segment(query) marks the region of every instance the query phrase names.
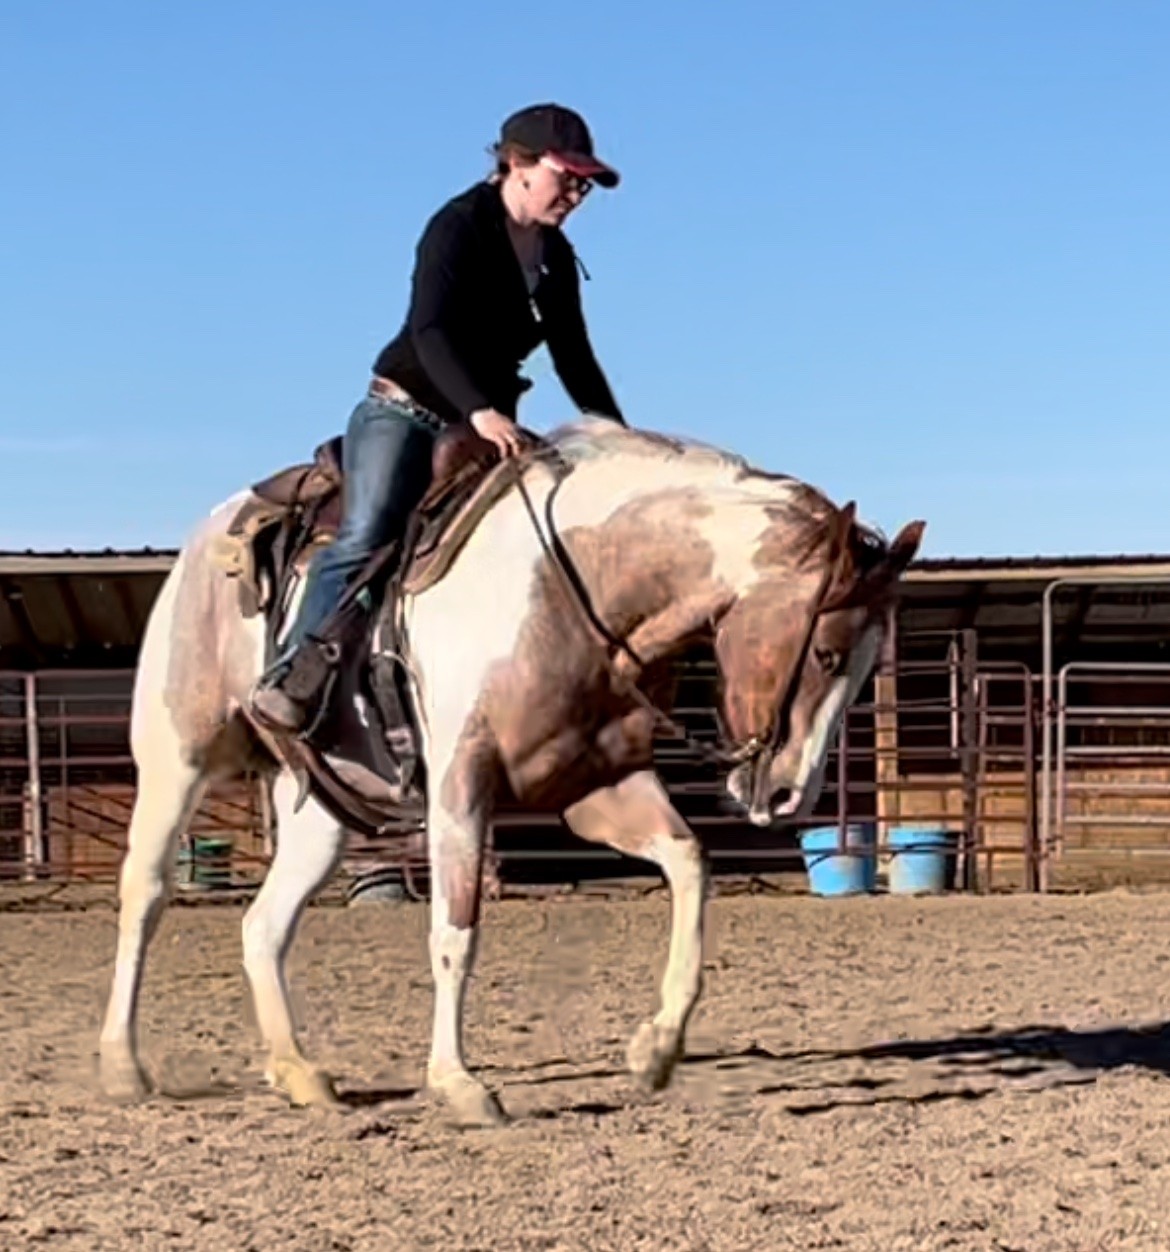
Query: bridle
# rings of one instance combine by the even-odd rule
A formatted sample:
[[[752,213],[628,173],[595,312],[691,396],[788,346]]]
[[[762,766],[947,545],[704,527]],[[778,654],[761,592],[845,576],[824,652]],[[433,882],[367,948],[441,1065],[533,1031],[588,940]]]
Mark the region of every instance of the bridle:
[[[558,474],[544,504],[545,524],[542,528],[519,463],[512,461],[513,478],[539,540],[570,603],[580,612],[600,651],[615,688],[650,715],[658,729],[685,744],[707,762],[722,768],[752,765],[752,804],[768,785],[771,765],[789,735],[791,713],[818,622],[829,606],[828,601],[836,560],[827,561],[811,610],[795,664],[791,668],[770,727],[740,741],[716,747],[697,739],[646,695],[638,684],[638,677],[647,667],[630,643],[610,630],[595,611],[589,591],[558,533],[553,516],[554,500],[567,475]],[[535,458],[555,462],[562,471],[569,467],[554,449],[543,448],[535,453]],[[622,653],[635,667],[632,675],[615,667],[613,655]],[[719,717],[720,740],[729,738]]]

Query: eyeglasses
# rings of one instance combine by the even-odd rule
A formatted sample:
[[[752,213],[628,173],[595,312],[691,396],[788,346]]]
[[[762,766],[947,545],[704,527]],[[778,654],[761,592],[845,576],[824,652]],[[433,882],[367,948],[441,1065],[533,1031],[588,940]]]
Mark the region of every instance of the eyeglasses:
[[[568,194],[575,194],[582,200],[592,189],[594,184],[592,179],[572,172],[568,170],[552,157],[545,155],[540,158],[540,163],[557,174],[561,182],[562,190]]]

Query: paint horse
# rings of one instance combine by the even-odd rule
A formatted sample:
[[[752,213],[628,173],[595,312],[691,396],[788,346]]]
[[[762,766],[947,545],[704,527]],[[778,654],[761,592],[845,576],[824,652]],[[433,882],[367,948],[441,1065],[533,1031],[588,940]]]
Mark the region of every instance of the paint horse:
[[[729,791],[759,825],[810,810],[839,721],[874,665],[900,577],[918,549],[925,523],[910,522],[889,543],[808,484],[760,471],[720,450],[587,418],[546,436],[561,469],[539,456],[502,465],[514,478],[483,513],[438,581],[400,603],[402,648],[412,679],[425,766],[434,1015],[426,1084],[462,1124],[491,1124],[506,1117],[497,1099],[468,1069],[463,1043],[464,997],[479,925],[482,857],[494,810],[503,802],[561,814],[572,832],[660,866],[671,892],[671,930],[658,1012],[633,1033],[626,1059],[634,1077],[650,1089],[664,1088],[683,1049],[687,1023],[699,997],[707,867],[702,849],[653,770],[652,745],[673,696],[672,658],[697,640],[712,643],[719,674],[719,710]],[[136,676],[130,730],[138,787],[122,869],[116,963],[99,1045],[102,1083],[113,1098],[136,1099],[151,1090],[136,1049],[136,1013],[144,960],[168,893],[178,839],[208,782],[264,760],[274,769],[275,855],[242,926],[243,959],[267,1056],[265,1078],[295,1104],[334,1103],[333,1082],[302,1051],[290,1010],[284,964],[302,910],[335,870],[343,849],[344,826],[316,797],[299,794],[297,781],[246,715],[248,694],[266,659],[263,617],[243,615],[232,582],[211,557],[243,498],[237,495],[217,508],[187,541],[153,605]]]

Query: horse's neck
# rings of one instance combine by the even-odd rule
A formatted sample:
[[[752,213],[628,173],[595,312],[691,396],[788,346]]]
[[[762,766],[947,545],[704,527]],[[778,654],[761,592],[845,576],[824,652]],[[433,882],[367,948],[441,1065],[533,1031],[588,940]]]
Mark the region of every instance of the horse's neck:
[[[567,480],[554,505],[554,522],[594,613],[613,634],[628,639],[651,657],[665,654],[690,637],[735,593],[727,578],[727,561],[720,559],[714,537],[727,529],[718,509],[695,488],[650,490],[616,476],[589,474],[577,481]]]

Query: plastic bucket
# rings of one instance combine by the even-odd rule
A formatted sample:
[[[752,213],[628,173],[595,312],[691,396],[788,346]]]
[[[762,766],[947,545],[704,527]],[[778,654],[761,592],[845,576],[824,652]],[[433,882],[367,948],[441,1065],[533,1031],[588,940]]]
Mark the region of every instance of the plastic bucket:
[[[888,875],[889,891],[893,894],[930,894],[944,892],[952,888],[956,861],[957,837],[955,832],[937,828],[896,827],[889,832],[888,841],[890,856]]]
[[[850,824],[845,831],[845,846],[852,851],[839,852],[841,831],[838,825],[814,828],[804,831],[800,837],[802,852],[811,892],[818,896],[840,896],[872,892],[876,884],[876,859],[874,829],[872,824]]]
[[[198,889],[213,889],[231,886],[231,862],[232,842],[231,838],[197,837],[192,840],[190,847],[181,849],[179,855],[179,871],[180,881],[183,885]]]

